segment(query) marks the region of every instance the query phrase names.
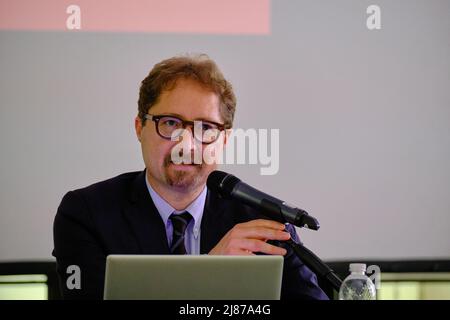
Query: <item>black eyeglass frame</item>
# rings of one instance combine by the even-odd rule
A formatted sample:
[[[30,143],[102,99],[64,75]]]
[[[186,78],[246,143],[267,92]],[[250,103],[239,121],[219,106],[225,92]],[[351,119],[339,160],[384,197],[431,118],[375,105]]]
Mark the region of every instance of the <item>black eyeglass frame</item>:
[[[194,129],[195,123],[196,122],[200,122],[208,124],[211,124],[217,127],[217,128],[220,132],[225,130],[230,128],[225,125],[226,124],[221,124],[216,122],[210,121],[199,120],[191,121],[180,118],[180,117],[168,114],[153,115],[151,114],[145,114],[144,118],[147,120],[152,120],[155,124],[155,128],[158,135],[162,138],[167,140],[171,140],[171,136],[169,137],[162,135],[159,129],[159,121],[163,118],[172,118],[176,119],[180,121],[182,125],[182,128],[185,129],[189,125],[193,127]],[[201,141],[204,144],[210,144],[216,142],[220,135],[220,133],[219,133],[214,140],[209,142]]]

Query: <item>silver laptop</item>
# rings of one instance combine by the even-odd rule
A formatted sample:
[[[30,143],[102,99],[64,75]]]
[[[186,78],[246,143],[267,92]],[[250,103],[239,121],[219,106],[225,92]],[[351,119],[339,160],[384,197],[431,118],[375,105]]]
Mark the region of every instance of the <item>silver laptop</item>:
[[[275,300],[280,299],[283,264],[283,256],[220,256],[198,255],[111,255],[107,256],[104,293],[104,300],[117,299],[133,299],[208,300],[224,300],[228,299],[251,300],[255,299],[268,300]]]

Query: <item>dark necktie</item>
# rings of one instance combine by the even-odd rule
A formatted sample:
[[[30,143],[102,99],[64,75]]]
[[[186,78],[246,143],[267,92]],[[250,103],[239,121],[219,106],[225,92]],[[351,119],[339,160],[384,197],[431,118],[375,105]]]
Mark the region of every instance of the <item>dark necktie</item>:
[[[188,212],[184,212],[180,214],[172,214],[170,217],[173,227],[173,232],[172,243],[169,251],[173,254],[186,254],[185,241],[185,232],[188,225],[192,217]]]

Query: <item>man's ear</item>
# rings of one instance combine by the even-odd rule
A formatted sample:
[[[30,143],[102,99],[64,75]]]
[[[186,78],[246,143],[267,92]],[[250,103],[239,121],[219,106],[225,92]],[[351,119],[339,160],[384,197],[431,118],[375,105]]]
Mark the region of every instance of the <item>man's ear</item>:
[[[136,135],[139,141],[141,142],[141,137],[143,128],[142,124],[142,120],[138,117],[140,116],[136,116],[135,121],[135,129]]]

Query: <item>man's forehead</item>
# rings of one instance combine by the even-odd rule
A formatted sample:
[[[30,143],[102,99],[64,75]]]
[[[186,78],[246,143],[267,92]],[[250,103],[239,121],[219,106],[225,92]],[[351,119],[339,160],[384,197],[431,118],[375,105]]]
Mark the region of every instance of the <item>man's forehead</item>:
[[[176,85],[170,90],[163,91],[158,99],[158,103],[151,107],[152,108],[148,111],[153,114],[170,114],[191,120],[200,119],[219,121],[220,119],[220,104],[219,97],[213,91],[208,89],[194,81],[186,80],[182,81],[178,81]]]
[[[181,79],[177,81],[172,85],[165,90],[161,91],[160,99],[163,99],[173,101],[179,99],[183,100],[185,99],[198,100],[202,100],[206,101],[210,100],[213,102],[218,102],[219,98],[215,92],[212,89],[205,86],[196,81],[187,79]]]

